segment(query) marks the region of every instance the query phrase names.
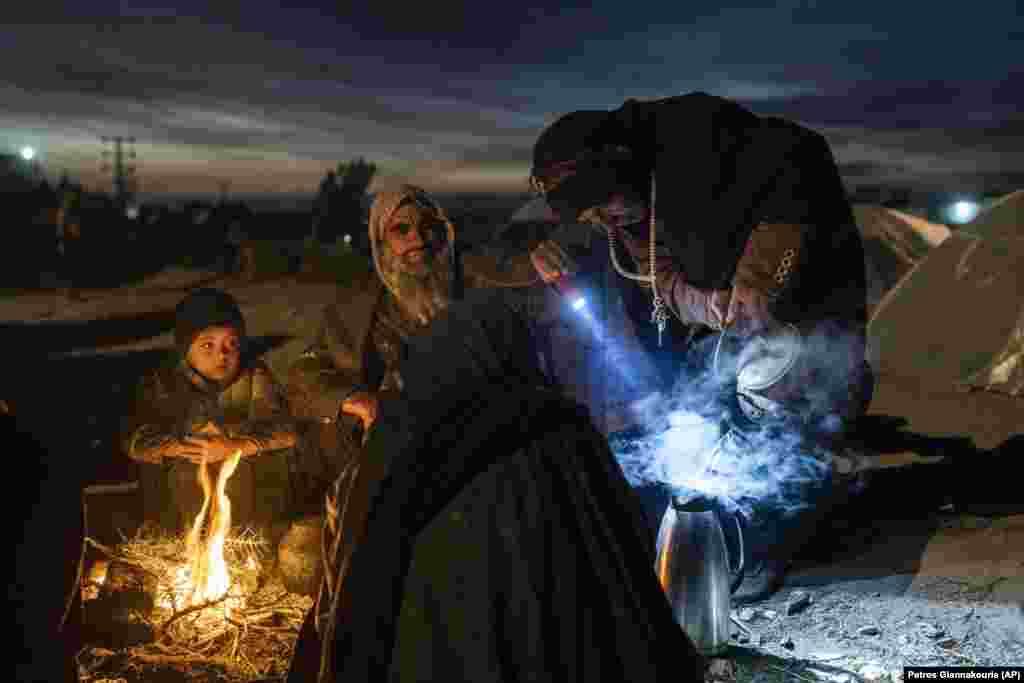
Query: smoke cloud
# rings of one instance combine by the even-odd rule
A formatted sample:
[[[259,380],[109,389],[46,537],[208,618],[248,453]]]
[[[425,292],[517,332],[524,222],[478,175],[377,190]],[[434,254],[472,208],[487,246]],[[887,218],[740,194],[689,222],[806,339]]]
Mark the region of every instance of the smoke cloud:
[[[846,419],[860,410],[858,388],[863,370],[863,340],[839,325],[825,323],[801,337],[799,362],[786,377],[800,378],[783,410],[767,413],[759,419],[743,413],[744,388],[736,382],[741,346],[735,339],[711,335],[689,353],[678,381],[668,394],[649,397],[642,411],[642,435],[614,440],[612,446],[631,485],[663,484],[680,497],[700,493],[716,498],[752,518],[767,510],[774,515],[792,515],[813,504],[814,496],[829,479],[833,457],[829,440],[840,433]]]

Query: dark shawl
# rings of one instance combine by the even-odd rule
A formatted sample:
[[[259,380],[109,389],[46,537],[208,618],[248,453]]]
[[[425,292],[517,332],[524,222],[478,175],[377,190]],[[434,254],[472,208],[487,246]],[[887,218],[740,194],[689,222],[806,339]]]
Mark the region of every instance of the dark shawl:
[[[528,541],[510,560],[526,567],[530,583],[517,576],[459,577],[486,586],[494,596],[510,581],[524,587],[522,595],[501,595],[502,608],[484,600],[441,603],[439,610],[510,610],[537,615],[529,628],[508,628],[498,636],[483,634],[497,651],[469,641],[448,642],[455,656],[460,671],[433,672],[455,682],[471,671],[487,671],[492,680],[553,680],[700,680],[702,662],[673,617],[653,571],[653,552],[638,503],[601,436],[581,409],[545,387],[537,365],[531,333],[496,292],[475,292],[411,344],[403,372],[407,384],[404,399],[384,406],[367,448],[367,462],[379,469],[363,543],[356,550],[342,591],[350,600],[342,609],[334,643],[337,680],[385,681],[392,667],[399,619],[416,541],[441,510],[482,473],[507,463],[530,462],[533,482],[509,477],[507,495],[539,498],[542,514],[513,532]],[[464,569],[454,562],[450,571],[457,575]]]
[[[5,497],[6,540],[13,541],[14,577],[7,583],[10,633],[14,634],[8,650],[14,663],[13,680],[69,683],[79,680],[75,655],[82,645],[82,604],[79,586],[86,534],[81,481],[73,462],[75,446],[48,422],[34,423],[7,415],[0,415],[0,430],[6,450],[19,459],[13,473],[14,479]]]
[[[819,310],[804,312],[815,317],[851,316],[851,307],[860,309],[863,285],[863,258],[853,218],[829,145],[821,135],[784,119],[758,116],[729,100],[698,92],[654,101],[627,100],[619,109],[599,115],[594,112],[569,113],[542,135],[535,148],[535,170],[572,154],[571,150],[625,147],[634,154],[637,169],[654,173],[657,184],[656,216],[666,225],[664,235],[688,283],[702,289],[728,289],[749,234],[760,222],[787,222],[813,226],[808,256],[830,250],[847,262],[840,273],[815,273],[804,282],[821,299],[820,281],[850,289],[849,296],[837,296],[834,303],[803,301],[798,305]]]

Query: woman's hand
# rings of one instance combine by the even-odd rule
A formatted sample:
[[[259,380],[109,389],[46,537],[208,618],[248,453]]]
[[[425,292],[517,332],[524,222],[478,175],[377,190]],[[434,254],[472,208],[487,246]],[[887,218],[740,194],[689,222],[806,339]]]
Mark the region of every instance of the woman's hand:
[[[572,258],[567,254],[563,248],[554,241],[547,240],[540,243],[530,254],[531,262],[544,283],[548,284],[564,276],[573,276],[578,269]]]

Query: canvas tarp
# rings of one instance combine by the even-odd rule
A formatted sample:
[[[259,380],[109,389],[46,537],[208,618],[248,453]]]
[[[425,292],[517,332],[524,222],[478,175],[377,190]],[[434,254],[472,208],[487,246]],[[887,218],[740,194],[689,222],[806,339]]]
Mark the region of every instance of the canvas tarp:
[[[879,387],[871,411],[895,414],[900,408],[919,425],[927,424],[933,433],[971,435],[980,447],[992,447],[1015,434],[1024,433],[1024,227],[1005,220],[995,221],[986,213],[942,243],[904,277],[881,302],[869,326],[869,347],[872,364],[879,375]],[[993,207],[992,212],[1013,205],[1004,202]]]
[[[998,238],[1019,239],[1024,237],[1024,190],[1018,190],[998,199],[972,221],[960,228],[959,232],[978,236],[984,238]]]
[[[858,204],[853,207],[856,221],[864,244],[865,266],[867,276],[869,312],[873,312],[885,294],[917,263],[949,236],[951,230],[947,226],[930,222],[922,218],[878,205]]]

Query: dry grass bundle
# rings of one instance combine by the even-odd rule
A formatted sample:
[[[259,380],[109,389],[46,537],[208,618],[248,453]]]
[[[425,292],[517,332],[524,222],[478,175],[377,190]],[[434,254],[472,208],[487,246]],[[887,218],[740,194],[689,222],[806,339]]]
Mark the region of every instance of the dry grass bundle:
[[[232,583],[227,595],[217,600],[191,606],[187,586],[187,561],[185,538],[143,531],[112,549],[88,539],[89,544],[113,561],[129,564],[155,580],[157,595],[152,596],[155,606],[149,615],[136,611],[131,615],[137,626],[150,629],[152,637],[139,644],[115,650],[88,642],[89,624],[86,629],[87,642],[79,656],[82,683],[154,681],[214,680],[238,683],[285,675],[302,621],[313,602],[312,598],[289,593],[274,574],[265,570],[274,565],[265,541],[250,529],[228,535],[224,550]],[[103,576],[93,572],[83,589],[83,598],[94,598]]]

